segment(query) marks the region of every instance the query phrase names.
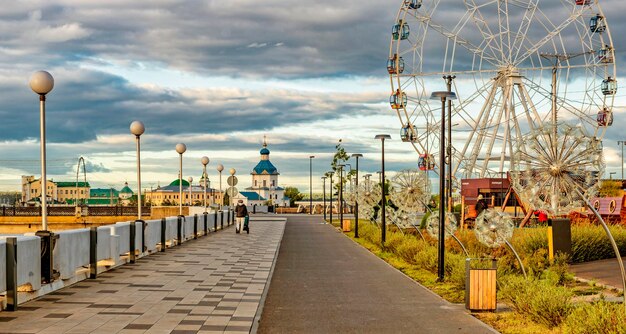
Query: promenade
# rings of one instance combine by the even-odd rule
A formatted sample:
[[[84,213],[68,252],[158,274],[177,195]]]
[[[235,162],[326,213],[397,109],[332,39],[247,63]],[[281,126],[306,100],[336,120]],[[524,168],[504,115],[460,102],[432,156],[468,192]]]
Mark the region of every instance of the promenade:
[[[293,215],[286,219],[270,215],[258,215],[251,220],[251,234],[235,234],[232,227],[140,259],[134,264],[125,265],[99,275],[97,279],[82,281],[72,286],[20,305],[18,312],[0,312],[0,333],[256,333],[496,333],[491,328],[469,315],[461,305],[450,304],[390,266],[327,224],[319,216]]]
[[[33,301],[20,305],[17,312],[0,312],[0,333],[198,333],[248,333],[252,326],[278,250],[285,224],[284,220],[262,220],[256,219],[251,224],[252,234],[235,234],[233,226],[206,236],[140,259],[134,264],[128,264],[102,274],[93,280],[86,280]]]

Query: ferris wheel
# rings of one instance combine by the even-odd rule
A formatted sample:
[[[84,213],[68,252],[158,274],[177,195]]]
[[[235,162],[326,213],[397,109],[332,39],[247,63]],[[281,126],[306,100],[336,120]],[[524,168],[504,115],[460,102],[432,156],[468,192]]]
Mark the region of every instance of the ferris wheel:
[[[567,123],[579,127],[585,135],[601,139],[613,120],[613,105],[617,87],[615,56],[609,27],[598,0],[403,0],[392,29],[388,65],[391,86],[390,105],[400,120],[402,140],[411,143],[419,155],[419,169],[439,172],[438,161],[442,106],[440,100],[430,100],[430,92],[451,89],[458,97],[450,106],[450,124],[452,128],[452,168],[454,177],[493,177],[510,170],[514,152],[525,150],[527,136],[543,126]]]

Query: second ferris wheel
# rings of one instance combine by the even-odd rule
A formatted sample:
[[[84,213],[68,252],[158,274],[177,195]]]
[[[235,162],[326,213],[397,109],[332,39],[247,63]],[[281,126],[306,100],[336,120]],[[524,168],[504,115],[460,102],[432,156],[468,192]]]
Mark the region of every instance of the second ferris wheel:
[[[609,27],[598,0],[562,0],[558,1],[514,0],[403,0],[391,32],[389,59],[387,65],[391,86],[390,105],[400,119],[402,140],[412,143],[420,158],[420,168],[438,170],[434,153],[439,151],[439,143],[441,103],[429,99],[431,91],[445,90],[448,83],[458,98],[452,106],[452,166],[454,178],[493,177],[510,170],[513,152],[525,151],[526,137],[543,126],[567,123],[580,128],[585,134],[600,140],[613,120],[613,105],[617,87],[614,50]]]

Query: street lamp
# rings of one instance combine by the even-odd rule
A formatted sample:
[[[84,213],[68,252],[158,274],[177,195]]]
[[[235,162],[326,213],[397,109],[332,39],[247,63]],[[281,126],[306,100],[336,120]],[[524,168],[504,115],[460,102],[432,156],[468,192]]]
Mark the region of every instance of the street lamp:
[[[234,210],[234,184],[235,186],[234,177],[236,171],[234,168],[230,168],[229,172],[232,177],[233,180],[231,188],[230,205],[231,205],[233,210]]]
[[[204,189],[204,208],[205,214],[207,211],[207,179],[208,177],[206,171],[206,167],[208,164],[210,160],[207,156],[203,156],[201,159],[201,163],[203,164],[203,169]]]
[[[219,186],[221,199],[220,202],[220,211],[221,209],[221,208],[224,204],[224,195],[222,192],[222,171],[224,170],[224,166],[222,164],[218,164],[216,168],[219,174]]]
[[[355,222],[355,229],[354,236],[355,238],[359,238],[358,229],[359,219],[358,198],[358,190],[359,192],[358,183],[358,174],[359,168],[358,164],[360,156],[361,158],[364,155],[360,154],[356,153],[351,155],[356,159],[356,170],[355,185],[356,189],[355,196],[355,208],[354,212]]]
[[[342,223],[343,225],[343,167],[345,167],[345,164],[338,164],[340,165],[336,165],[340,168],[339,183],[340,183],[339,198],[339,218],[340,216],[339,223],[339,227],[341,231],[343,228]]]
[[[41,193],[42,215],[42,229],[47,232],[47,187],[46,164],[46,149],[45,108],[46,94],[52,90],[54,86],[54,80],[50,73],[43,71],[38,71],[33,74],[29,83],[32,90],[39,95],[40,99],[40,148],[41,170],[41,187],[42,191]]]
[[[618,141],[618,145],[621,145],[621,176],[622,184],[624,181],[624,146],[626,143],[626,141]]]
[[[193,177],[189,176],[187,180],[188,180],[189,184],[188,190],[189,194],[189,206],[191,206],[193,205],[192,196],[192,187]]]
[[[608,173],[610,174],[610,179],[612,182],[612,178],[615,173],[616,175],[616,172],[612,172]]]
[[[176,146],[176,151],[179,155],[179,209],[179,216],[183,216],[182,211],[182,193],[183,171],[183,154],[186,150],[186,145],[183,143],[178,143]]]
[[[40,145],[41,177],[40,181],[41,191],[41,202],[42,230],[35,233],[40,237],[42,245],[41,262],[42,280],[47,283],[52,281],[53,273],[52,239],[53,233],[48,231],[47,220],[47,187],[46,164],[46,145],[45,122],[45,108],[46,94],[50,92],[54,86],[54,80],[50,73],[43,71],[38,71],[33,74],[29,83],[31,88],[40,98]]]
[[[326,179],[329,177],[325,176],[322,176],[321,178],[323,181],[323,212],[324,222],[326,222],[326,198],[325,185]]]
[[[381,219],[382,223],[381,240],[383,247],[386,240],[386,216],[385,207],[386,203],[385,188],[385,178],[384,149],[384,145],[385,139],[391,139],[391,136],[387,134],[380,134],[375,136],[375,139],[381,139],[382,148],[381,173],[381,195],[382,193],[381,202]]]
[[[332,225],[333,204],[333,196],[332,198],[333,192],[333,178],[334,172],[330,171],[331,172],[327,172],[327,174],[330,180],[330,196],[329,200],[330,204],[330,217],[329,221]]]
[[[313,214],[312,195],[312,161],[315,156],[311,155],[310,157],[309,155],[310,165],[310,208],[310,212],[311,216]]]
[[[140,154],[140,136],[145,132],[145,128],[144,124],[140,121],[133,121],[130,125],[130,130],[131,134],[135,135],[136,139],[137,166],[137,176],[138,202],[137,207],[138,205],[138,220],[141,220],[142,214],[142,204],[141,197],[142,199],[141,190],[141,177]]]
[[[440,149],[439,152],[440,156],[439,173],[440,186],[439,221],[438,255],[438,280],[443,281],[445,273],[444,263],[445,243],[445,221],[446,217],[445,212],[445,199],[446,195],[445,190],[445,173],[446,169],[445,164],[445,125],[446,115],[445,113],[446,101],[456,99],[456,93],[449,91],[436,91],[431,94],[431,100],[440,100],[442,104],[441,115]]]

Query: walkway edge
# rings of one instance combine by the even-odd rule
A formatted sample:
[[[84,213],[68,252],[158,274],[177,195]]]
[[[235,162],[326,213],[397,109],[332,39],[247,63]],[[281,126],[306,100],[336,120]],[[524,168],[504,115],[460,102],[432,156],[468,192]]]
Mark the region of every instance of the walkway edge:
[[[417,285],[421,287],[447,304],[452,306],[461,305],[459,304],[452,303],[446,300],[442,297],[434,292],[423,285],[400,270],[394,267],[386,261],[376,255],[362,245],[357,242],[341,231],[337,228],[330,224],[328,225],[330,226],[343,236],[351,241],[372,256],[385,264],[397,272],[401,274],[407,279]],[[497,330],[485,323],[478,318],[474,317],[470,312],[463,308],[465,314],[477,320],[487,329],[495,333],[500,334]]]
[[[287,218],[281,219],[284,223],[284,227],[281,234],[275,253],[273,262],[268,276],[267,282],[264,288],[253,322],[253,323],[249,333],[256,334],[258,329],[266,298],[268,294],[274,271],[277,262],[278,256],[281,246],[287,222]],[[271,219],[274,220],[279,220],[277,219]]]

